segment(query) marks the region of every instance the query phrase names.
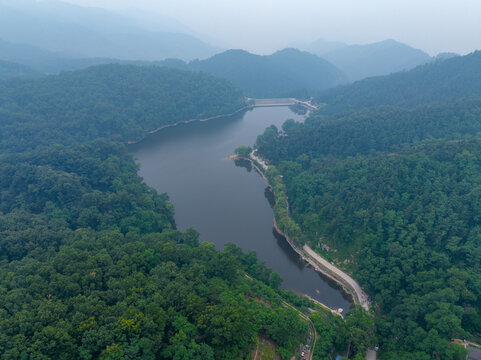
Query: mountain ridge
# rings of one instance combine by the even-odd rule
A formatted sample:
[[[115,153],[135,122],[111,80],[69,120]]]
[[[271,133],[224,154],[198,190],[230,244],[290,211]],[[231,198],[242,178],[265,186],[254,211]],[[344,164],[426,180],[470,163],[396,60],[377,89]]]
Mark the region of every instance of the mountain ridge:
[[[395,105],[403,107],[411,107],[427,103],[453,102],[460,98],[473,96],[481,94],[481,51],[477,51],[470,54],[432,62],[417,67],[409,71],[383,76],[364,79],[352,84],[325,91],[315,96],[315,101],[323,104],[322,112],[330,113],[367,108],[382,105]]]
[[[24,1],[11,6],[0,3],[0,33],[4,39],[10,42],[34,45],[49,51],[77,57],[101,57],[116,58],[126,60],[159,60],[170,57],[176,57],[186,60],[191,60],[197,58],[206,58],[216,53],[217,49],[191,35],[172,31],[159,32],[146,30],[138,26],[134,20],[117,13],[98,8],[83,7],[58,1],[42,2]]]
[[[351,45],[323,54],[322,57],[329,61],[345,72],[350,81],[354,81],[369,77],[375,76],[384,75],[405,70],[409,70],[419,65],[429,62],[431,58],[428,54],[421,50],[413,48],[407,45],[388,38],[387,40],[365,45]]]
[[[229,50],[202,61],[192,61],[188,67],[194,70],[207,72],[217,76],[224,77],[243,89],[246,94],[251,97],[277,97],[288,96],[300,90],[320,90],[335,86],[346,81],[344,74],[338,69],[327,61],[315,55],[295,49],[283,49],[271,55],[256,55],[243,50]]]

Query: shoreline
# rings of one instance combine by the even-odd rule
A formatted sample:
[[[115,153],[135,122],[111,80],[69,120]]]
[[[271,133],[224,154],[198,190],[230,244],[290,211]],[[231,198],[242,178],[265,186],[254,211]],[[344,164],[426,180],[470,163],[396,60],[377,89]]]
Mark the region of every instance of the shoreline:
[[[149,136],[154,134],[164,129],[184,124],[188,124],[194,122],[204,122],[220,118],[227,117],[231,117],[236,115],[244,111],[252,109],[256,107],[255,105],[247,105],[231,113],[217,115],[206,118],[196,118],[187,120],[183,120],[170,124],[163,125],[153,130],[147,132],[147,133],[142,139],[135,141],[131,140],[126,142],[127,145],[132,145],[137,144],[144,140]]]
[[[313,268],[318,273],[322,276],[336,283],[345,294],[351,299],[354,304],[362,306],[365,310],[369,310],[370,306],[367,296],[354,279],[340,270],[316,253],[307,244],[302,248],[298,247],[287,234],[283,233],[279,228],[275,217],[274,215],[273,223],[274,229],[280,236],[284,237],[291,248],[298,254],[300,258]],[[275,196],[275,194],[272,190],[272,187],[268,179],[255,162],[259,159],[253,154],[248,157],[237,156],[234,158],[242,159],[250,161],[255,170],[259,173]],[[342,315],[337,309],[333,309],[326,305],[316,300],[315,302],[321,306],[329,310],[333,313],[342,317]],[[336,274],[333,270],[334,268],[343,275]],[[342,277],[345,276],[352,281],[348,281]],[[265,170],[266,165],[260,162]],[[315,258],[311,253],[311,252],[317,255]],[[324,261],[319,261],[316,257],[320,258]],[[305,295],[306,296],[312,300],[309,296]],[[326,263],[330,264],[328,267]]]
[[[278,235],[282,236],[286,241],[294,252],[307,264],[322,276],[335,283],[345,295],[349,297],[354,304],[361,305],[368,311],[369,306],[365,306],[353,288],[348,283],[331,271],[323,264],[317,261],[306,251],[305,246],[312,252],[315,252],[306,245],[302,248],[298,247],[287,234],[283,233],[278,226],[274,215],[273,226]],[[156,133],[164,129],[194,122],[203,122],[224,117],[231,117],[242,112],[259,107],[271,107],[274,105],[265,106],[261,105],[251,104],[243,107],[229,114],[222,114],[213,116],[206,118],[197,118],[179,121],[172,124],[167,124],[150,131],[141,139],[137,141],[129,141],[125,143],[128,145],[134,145],[144,141],[147,137]],[[272,192],[275,198],[275,194],[272,190],[272,187],[268,179],[262,170],[258,167],[257,163],[265,170],[267,170],[267,165],[263,160],[259,158],[253,152],[247,157],[235,155],[227,157],[230,159],[243,159],[249,161],[257,172],[263,179]],[[313,299],[307,295],[306,296],[322,307],[329,310],[334,314],[342,317],[341,309],[333,309],[317,300]],[[279,105],[276,106],[291,106],[289,105]],[[336,268],[339,272],[341,270]]]
[[[154,134],[164,129],[184,124],[188,124],[194,122],[204,122],[220,118],[227,117],[231,117],[236,115],[244,111],[247,111],[255,108],[262,107],[288,107],[292,105],[284,104],[266,104],[268,105],[260,104],[249,104],[251,105],[246,105],[239,109],[231,113],[225,114],[221,114],[205,118],[195,118],[187,120],[183,120],[170,124],[163,125],[153,130],[148,131],[140,140],[135,141],[133,140],[129,140],[124,143],[127,145],[134,145],[139,143],[144,140],[149,136]],[[318,109],[308,102],[304,102],[296,99],[296,102],[307,108],[309,110],[313,110]]]

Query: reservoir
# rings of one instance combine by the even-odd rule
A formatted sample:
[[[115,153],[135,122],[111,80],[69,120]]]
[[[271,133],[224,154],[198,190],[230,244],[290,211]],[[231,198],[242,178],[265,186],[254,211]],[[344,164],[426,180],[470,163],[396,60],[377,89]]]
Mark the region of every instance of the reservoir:
[[[142,142],[129,146],[140,166],[139,174],[147,184],[161,193],[167,193],[175,208],[175,220],[179,231],[192,227],[200,232],[200,240],[210,242],[220,249],[228,242],[234,243],[245,251],[254,250],[257,254],[258,259],[280,274],[283,279],[282,288],[308,295],[332,308],[342,308],[346,310],[350,307],[350,301],[339,289],[306,265],[290,247],[284,239],[276,234],[273,228],[273,211],[270,204],[270,194],[262,177],[248,164],[228,159],[239,145],[253,145],[258,135],[271,125],[276,125],[279,129],[284,121],[290,118],[302,122],[303,116],[294,114],[288,107],[262,107],[246,111],[231,117],[220,118],[204,122],[194,122],[163,129],[149,136]]]

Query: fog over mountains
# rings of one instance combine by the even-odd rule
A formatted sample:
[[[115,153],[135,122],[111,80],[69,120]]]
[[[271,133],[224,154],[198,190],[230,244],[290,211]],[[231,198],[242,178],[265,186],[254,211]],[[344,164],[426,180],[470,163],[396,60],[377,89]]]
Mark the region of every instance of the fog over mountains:
[[[298,44],[299,48],[316,54],[331,62],[345,73],[350,82],[373,76],[385,75],[396,72],[405,70],[409,70],[417,66],[428,62],[432,59],[426,52],[411,47],[391,39],[364,45],[350,45],[340,42],[334,42],[321,39],[309,44],[303,43]]]
[[[411,69],[431,61],[449,58],[457,54],[445,53],[433,58],[423,51],[390,39],[370,44],[352,45],[320,39],[311,43],[299,42],[291,44],[292,49],[285,49],[268,56],[261,56],[241,50],[224,50],[197,37],[195,31],[175,19],[134,8],[116,11],[100,8],[79,6],[55,0],[40,1],[26,0],[14,1],[0,0],[0,60],[27,66],[20,71],[20,67],[2,64],[2,76],[27,76],[40,73],[56,73],[66,70],[75,70],[98,64],[117,63],[154,64],[206,72],[228,79],[241,88],[250,96],[284,96],[300,90],[321,90],[369,77],[383,75]]]
[[[52,52],[56,52],[68,57],[105,57],[129,60],[137,59],[150,60],[156,60],[168,57],[174,57],[186,60],[197,58],[207,58],[220,50],[186,33],[187,28],[174,20],[162,17],[146,16],[143,12],[135,10],[128,10],[120,14],[99,8],[82,7],[57,1],[44,1],[40,2],[25,0],[14,3],[10,2],[0,2],[0,38],[9,42],[33,45]]]

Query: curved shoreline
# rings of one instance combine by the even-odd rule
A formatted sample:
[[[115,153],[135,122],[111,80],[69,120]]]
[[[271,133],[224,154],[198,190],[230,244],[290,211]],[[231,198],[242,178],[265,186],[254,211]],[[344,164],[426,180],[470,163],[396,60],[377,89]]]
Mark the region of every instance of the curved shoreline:
[[[183,120],[170,124],[163,125],[153,130],[148,131],[141,139],[136,141],[132,140],[130,141],[126,141],[126,145],[133,145],[139,143],[145,139],[150,135],[154,134],[164,129],[194,122],[203,122],[225,117],[231,117],[236,115],[242,112],[259,107],[281,107],[292,106],[287,104],[270,104],[266,105],[253,103],[253,104],[246,105],[239,109],[231,113],[225,114],[221,114],[205,118],[195,118],[187,120]],[[303,101],[295,99],[296,103],[300,104],[310,110],[318,109],[308,102]],[[248,98],[247,100],[253,100]]]
[[[275,231],[280,235],[285,238],[290,247],[299,255],[301,259],[311,266],[314,270],[323,276],[335,282],[347,296],[351,297],[352,301],[357,305],[362,306],[365,310],[369,310],[370,304],[367,294],[364,292],[354,279],[333,265],[316,253],[307,245],[305,245],[301,248],[296,245],[289,236],[281,231],[274,215],[273,223]],[[255,170],[259,173],[271,190],[273,189],[268,179],[261,169],[257,166],[256,162],[258,158],[253,153],[248,157],[237,156],[237,158],[250,161]],[[320,305],[328,309],[334,314],[342,316],[338,310],[330,308],[326,305],[316,301]],[[265,171],[268,166],[261,162],[260,163]]]
[[[318,273],[322,276],[332,281],[339,286],[342,291],[349,297],[350,297],[355,304],[363,306],[367,310],[369,310],[369,304],[367,296],[361,289],[361,296],[351,284],[338,274],[339,272],[357,284],[354,280],[331,264],[328,264],[336,270],[334,271],[320,261],[316,261],[316,259],[310,255],[308,250],[315,252],[311,248],[306,245],[302,248],[298,247],[287,234],[283,233],[278,226],[274,215],[273,225],[276,232],[285,239],[291,248],[297,253],[300,258],[310,266]],[[172,124],[167,124],[150,131],[141,139],[137,141],[128,141],[127,144],[132,145],[140,143],[150,135],[154,134],[164,129],[194,122],[203,122],[225,117],[231,117],[242,112],[258,107],[262,107],[262,105],[251,104],[243,107],[229,114],[222,114],[206,118],[198,118],[180,121]],[[234,158],[243,159],[249,161],[255,169],[261,176],[272,191],[272,187],[268,179],[263,172],[258,166],[257,163],[265,170],[267,170],[267,164],[261,159],[255,156],[254,152],[248,157],[238,156],[236,155],[228,158]],[[326,305],[316,300],[315,302],[326,309],[329,309],[333,314],[341,316],[339,309],[333,309]],[[286,105],[277,105],[280,106],[288,106]],[[326,260],[322,258],[323,261],[327,262]],[[320,259],[320,255],[316,254]]]
[[[135,141],[127,141],[126,144],[131,145],[138,144],[149,136],[154,134],[164,129],[194,122],[203,122],[212,120],[225,117],[231,117],[236,115],[244,111],[252,109],[256,107],[255,105],[247,105],[231,113],[225,114],[221,114],[213,116],[206,118],[196,118],[187,120],[183,120],[170,124],[163,125],[153,130],[147,132],[147,133],[142,139]]]

